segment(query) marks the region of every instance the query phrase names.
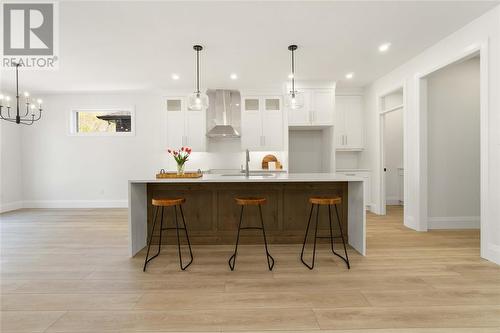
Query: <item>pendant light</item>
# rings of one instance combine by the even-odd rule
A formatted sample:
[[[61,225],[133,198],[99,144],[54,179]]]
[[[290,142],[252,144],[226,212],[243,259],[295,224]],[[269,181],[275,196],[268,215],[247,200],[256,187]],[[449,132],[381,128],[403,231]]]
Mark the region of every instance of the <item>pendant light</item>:
[[[199,111],[207,109],[209,104],[209,100],[208,96],[204,93],[200,92],[200,87],[199,83],[200,79],[199,66],[200,68],[199,59],[199,54],[204,48],[200,45],[194,45],[193,48],[196,52],[196,91],[188,97],[188,110]]]
[[[302,94],[295,89],[295,63],[294,52],[298,49],[297,45],[291,45],[287,48],[291,53],[291,75],[290,73],[291,81],[291,89],[289,93],[286,98],[286,104],[289,108],[294,110],[302,108],[304,104],[304,98]]]

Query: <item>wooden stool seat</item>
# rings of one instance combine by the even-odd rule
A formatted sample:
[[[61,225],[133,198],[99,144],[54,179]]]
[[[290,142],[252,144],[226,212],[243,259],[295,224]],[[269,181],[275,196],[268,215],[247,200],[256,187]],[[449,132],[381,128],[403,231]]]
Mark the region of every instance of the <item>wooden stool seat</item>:
[[[341,197],[313,197],[309,198],[309,203],[319,205],[332,205],[341,204],[342,200]]]
[[[246,197],[242,198],[235,198],[236,203],[243,206],[246,205],[259,205],[264,204],[268,201],[264,198],[260,197]]]
[[[187,200],[184,198],[156,198],[158,199],[153,198],[152,201],[152,205],[155,206],[166,207],[179,205],[184,203]]]

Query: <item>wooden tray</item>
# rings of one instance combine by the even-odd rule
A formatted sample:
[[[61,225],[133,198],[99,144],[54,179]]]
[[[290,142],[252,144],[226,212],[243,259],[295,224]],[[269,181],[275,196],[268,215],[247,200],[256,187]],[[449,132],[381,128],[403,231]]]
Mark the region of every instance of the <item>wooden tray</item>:
[[[156,176],[157,179],[174,178],[200,178],[204,175],[200,172],[186,172],[182,175],[178,175],[177,172],[167,172],[162,169]]]

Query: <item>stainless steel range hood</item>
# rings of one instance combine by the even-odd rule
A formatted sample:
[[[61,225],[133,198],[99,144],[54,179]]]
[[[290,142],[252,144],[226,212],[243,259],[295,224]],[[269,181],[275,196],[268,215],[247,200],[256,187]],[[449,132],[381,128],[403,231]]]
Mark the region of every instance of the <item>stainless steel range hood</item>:
[[[241,97],[239,91],[234,90],[214,89],[208,89],[207,93],[210,102],[207,111],[207,137],[214,138],[240,138],[241,104]]]

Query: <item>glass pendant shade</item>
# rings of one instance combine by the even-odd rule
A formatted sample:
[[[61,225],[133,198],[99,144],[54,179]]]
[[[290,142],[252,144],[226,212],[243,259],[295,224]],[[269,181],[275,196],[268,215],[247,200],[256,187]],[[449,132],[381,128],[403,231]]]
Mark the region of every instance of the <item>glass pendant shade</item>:
[[[287,107],[293,110],[300,109],[304,106],[304,98],[303,94],[297,91],[293,92],[290,92],[286,97],[285,103]]]
[[[192,111],[200,111],[205,110],[208,108],[209,104],[209,100],[208,96],[204,93],[199,92],[201,93],[194,92],[194,93],[189,95],[188,98],[188,109]]]
[[[200,45],[194,45],[193,48],[196,52],[196,91],[188,96],[187,106],[188,110],[197,111],[201,111],[207,109],[209,105],[209,98],[207,94],[200,92],[200,61],[199,54],[204,48]]]

